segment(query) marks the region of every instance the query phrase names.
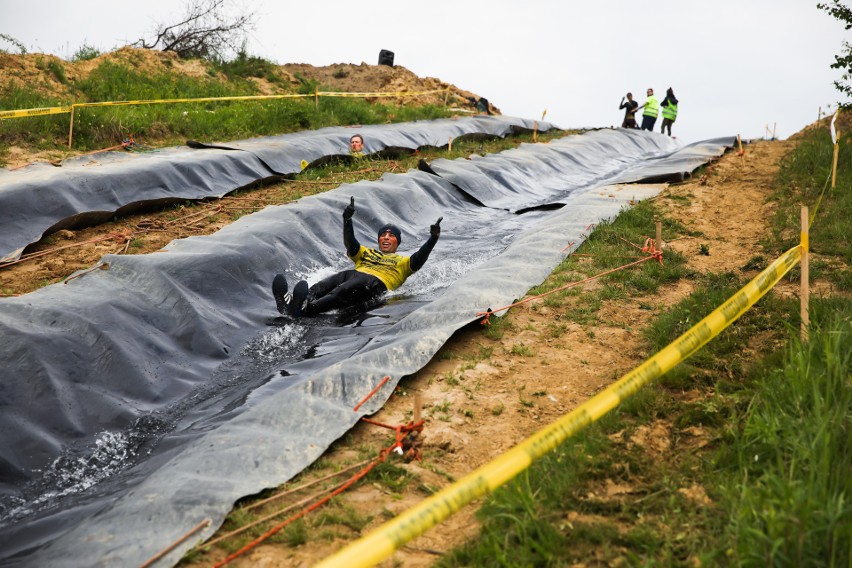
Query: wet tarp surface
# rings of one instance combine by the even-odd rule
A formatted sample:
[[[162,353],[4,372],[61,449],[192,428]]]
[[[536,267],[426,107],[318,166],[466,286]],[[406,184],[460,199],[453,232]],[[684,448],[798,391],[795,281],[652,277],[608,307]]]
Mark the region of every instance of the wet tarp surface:
[[[143,206],[222,196],[239,188],[270,177],[291,175],[300,172],[302,161],[312,164],[336,157],[348,157],[348,140],[355,132],[363,135],[366,153],[384,154],[396,151],[411,151],[428,146],[441,147],[458,138],[476,136],[503,137],[515,131],[549,130],[552,126],[545,122],[537,124],[530,120],[501,116],[477,116],[394,124],[335,127],[221,144],[195,144],[143,153],[104,152],[67,159],[58,167],[42,163],[15,170],[0,170],[0,260],[13,260],[19,257],[26,246],[59,229],[85,226],[104,221],[117,213],[125,213]]]
[[[683,150],[712,159],[733,143],[730,137],[684,149],[661,135],[621,130],[603,130],[470,160],[438,161],[423,166],[441,175],[416,170],[349,185],[284,206],[269,207],[208,236],[174,241],[160,254],[103,257],[108,268],[21,297],[0,300],[0,353],[5,377],[0,387],[0,566],[108,566],[141,564],[205,518],[213,523],[200,534],[209,537],[236,500],[287,480],[303,470],[361,417],[378,410],[401,378],[420,370],[455,331],[475,320],[477,311],[508,304],[542,281],[565,255],[568,242],[578,247],[587,225],[615,215],[628,201],[656,195],[660,186],[607,186],[628,172],[640,180],[646,163],[648,177],[683,171]],[[352,195],[356,201],[355,233],[365,245],[374,242],[376,227],[390,220],[403,229],[401,253],[413,252],[427,237],[430,223],[443,216],[442,236],[427,264],[381,306],[295,321],[277,317],[269,286],[276,271],[313,282],[348,265],[342,246],[341,213]],[[387,374],[393,378],[357,413],[352,408]],[[173,565],[195,540],[177,547],[162,563]],[[579,166],[583,157],[595,160],[595,171]],[[458,164],[477,165],[467,176]]]

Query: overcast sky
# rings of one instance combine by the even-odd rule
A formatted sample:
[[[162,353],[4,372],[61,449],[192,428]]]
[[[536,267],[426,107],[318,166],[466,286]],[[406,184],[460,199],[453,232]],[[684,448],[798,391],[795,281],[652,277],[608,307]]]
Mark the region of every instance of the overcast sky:
[[[652,2],[601,0],[580,3],[567,0],[409,1],[325,0],[294,2],[287,0],[236,0],[260,17],[248,41],[248,52],[281,63],[306,63],[318,66],[340,63],[377,63],[381,48],[394,52],[395,62],[422,77],[435,77],[485,97],[508,115],[538,120],[546,108],[546,120],[562,128],[619,126],[624,113],[617,108],[624,93],[631,90],[641,105],[649,86],[662,98],[670,86],[681,102],[673,132],[683,143],[740,133],[744,138],[760,138],[775,126],[778,138],[786,138],[816,120],[819,111],[842,100],[832,84],[841,74],[829,66],[851,36],[838,21],[816,7],[816,0],[659,0]],[[15,37],[31,52],[52,53],[68,59],[84,44],[106,51],[151,34],[157,23],[171,23],[185,11],[183,0],[106,1],[94,0],[0,0],[0,33]]]

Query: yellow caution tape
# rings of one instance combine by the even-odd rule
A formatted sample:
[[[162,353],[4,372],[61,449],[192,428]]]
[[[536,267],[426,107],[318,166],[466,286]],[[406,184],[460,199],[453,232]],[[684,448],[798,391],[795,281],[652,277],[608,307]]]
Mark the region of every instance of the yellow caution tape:
[[[0,119],[19,118],[37,116],[59,114],[70,113],[72,106],[64,106],[62,107],[50,107],[27,109],[4,111],[0,111]]]
[[[444,93],[448,91],[448,89],[438,89],[440,90],[435,90],[415,92],[406,91],[378,93],[360,92],[317,92],[317,96],[338,97],[360,97],[373,98],[390,97],[417,96],[431,94]]]
[[[798,245],[784,254],[718,308],[666,347],[578,408],[542,429],[507,452],[479,468],[472,473],[400,515],[316,565],[323,568],[337,567],[348,568],[372,566],[389,557],[394,551],[459,510],[465,505],[504,484],[527,468],[535,461],[593,422],[599,419],[647,383],[661,376],[692,354],[736,320],[774,286],[802,257],[802,246]]]
[[[301,94],[286,94],[282,95],[259,95],[239,96],[217,97],[170,99],[138,100],[120,101],[111,101],[87,103],[76,103],[72,106],[80,108],[85,107],[95,107],[118,106],[155,104],[186,103],[225,101],[267,100],[272,99],[297,98],[313,97],[315,95]]]
[[[266,100],[294,98],[321,97],[368,97],[372,98],[414,96],[447,92],[449,89],[414,92],[368,93],[325,92],[318,92],[311,94],[254,95],[218,97],[167,99],[116,101],[111,101],[84,103],[76,103],[69,106],[0,111],[0,119],[17,118],[45,115],[71,113],[73,108],[139,105],[228,101]]]

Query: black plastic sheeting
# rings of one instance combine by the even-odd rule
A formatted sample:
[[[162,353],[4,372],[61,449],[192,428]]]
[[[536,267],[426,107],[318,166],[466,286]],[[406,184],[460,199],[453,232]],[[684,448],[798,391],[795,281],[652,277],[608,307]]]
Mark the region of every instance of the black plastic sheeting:
[[[67,159],[58,167],[42,163],[15,170],[0,170],[0,261],[17,260],[26,246],[57,230],[82,227],[105,221],[116,214],[125,214],[143,207],[221,196],[257,181],[277,176],[288,176],[300,172],[302,160],[313,165],[331,159],[348,157],[349,139],[356,132],[363,135],[366,153],[382,155],[411,151],[428,146],[441,147],[458,138],[480,136],[503,137],[517,131],[546,131],[553,127],[549,123],[502,116],[476,116],[396,124],[335,127],[214,145],[200,143],[143,153],[104,152]]]
[[[656,195],[660,186],[608,186],[614,179],[684,173],[684,152],[708,162],[734,143],[730,137],[681,149],[666,136],[618,129],[597,131],[469,160],[439,160],[423,168],[447,172],[447,178],[416,170],[346,186],[284,206],[270,207],[244,218],[213,235],[174,241],[160,254],[103,257],[108,268],[21,297],[0,300],[0,358],[4,363],[4,379],[0,387],[0,564],[7,566],[137,566],[208,517],[213,524],[200,534],[209,538],[237,499],[287,481],[315,460],[362,416],[378,410],[401,378],[422,368],[453,333],[476,318],[477,311],[507,304],[541,282],[581,238],[588,225],[616,215],[627,202]],[[349,265],[342,248],[341,213],[352,195],[356,201],[355,232],[365,244],[373,241],[375,228],[390,220],[403,229],[403,252],[415,250],[428,235],[428,226],[443,215],[442,236],[425,267],[377,308],[292,321],[277,317],[269,286],[276,271],[313,281]],[[357,413],[351,409],[387,374],[393,378]],[[174,564],[196,541],[191,538],[161,562]],[[465,175],[463,166],[477,166]]]

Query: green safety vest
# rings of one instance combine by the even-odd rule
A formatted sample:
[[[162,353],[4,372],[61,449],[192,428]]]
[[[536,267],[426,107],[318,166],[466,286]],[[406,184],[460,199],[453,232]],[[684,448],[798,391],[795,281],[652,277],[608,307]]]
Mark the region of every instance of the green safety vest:
[[[643,116],[649,116],[655,118],[658,116],[659,110],[659,103],[657,99],[654,95],[650,95],[645,104]]]
[[[673,122],[675,121],[677,114],[677,105],[670,103],[662,108],[662,114],[664,119],[669,119]]]

